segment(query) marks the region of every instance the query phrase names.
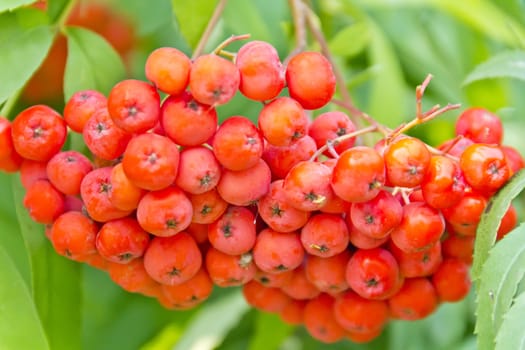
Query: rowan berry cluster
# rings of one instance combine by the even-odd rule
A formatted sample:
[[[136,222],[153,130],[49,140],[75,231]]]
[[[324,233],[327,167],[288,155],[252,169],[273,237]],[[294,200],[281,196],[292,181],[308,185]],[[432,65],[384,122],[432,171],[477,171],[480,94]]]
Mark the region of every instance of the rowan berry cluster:
[[[346,338],[356,342],[367,342],[378,336],[390,319],[416,320],[428,316],[442,303],[464,299],[470,288],[469,269],[477,225],[489,198],[525,163],[515,149],[502,145],[502,124],[497,116],[481,108],[465,109],[456,122],[457,137],[435,148],[404,134],[410,123],[392,131],[374,124],[359,130],[343,111],[327,111],[310,120],[309,113],[327,105],[333,98],[337,83],[330,62],[318,52],[298,52],[283,66],[275,49],[267,42],[251,41],[242,46],[232,61],[212,52],[192,60],[175,48],[160,48],[151,53],[144,68],[149,82],[130,79],[117,83],[107,97],[93,90],[79,91],[68,100],[62,115],[43,104],[24,109],[12,122],[0,118],[0,167],[7,172],[20,171],[21,182],[27,191],[23,203],[34,221],[47,225],[46,234],[58,254],[106,270],[113,281],[128,291],[155,297],[164,307],[176,310],[194,307],[209,297],[214,287],[241,286],[246,302],[260,310],[279,314],[286,323],[303,324],[312,336],[328,344]],[[262,104],[257,125],[242,115],[229,116],[219,126],[216,107],[228,103],[239,90],[246,98]],[[89,154],[63,148],[69,131],[81,134]],[[359,136],[368,131],[385,131],[385,137],[375,145],[364,147]],[[516,211],[510,207],[499,229],[500,239],[516,225]],[[426,120],[437,111],[433,109],[421,118]],[[162,101],[159,92],[168,95]]]

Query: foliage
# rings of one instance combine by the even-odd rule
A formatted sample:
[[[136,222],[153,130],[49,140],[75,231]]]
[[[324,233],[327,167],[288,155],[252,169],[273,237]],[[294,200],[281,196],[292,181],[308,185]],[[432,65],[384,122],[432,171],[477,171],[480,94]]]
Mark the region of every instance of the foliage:
[[[21,204],[23,192],[18,177],[1,174],[0,227],[0,349],[190,349],[194,348],[243,349],[476,349],[507,349],[517,349],[523,345],[525,234],[523,224],[494,247],[496,225],[512,199],[521,213],[525,204],[520,193],[525,186],[525,173],[519,173],[494,199],[484,216],[476,246],[473,275],[476,280],[477,301],[473,295],[462,303],[444,305],[428,319],[416,322],[393,322],[379,339],[364,345],[343,343],[326,346],[313,340],[301,329],[285,325],[278,318],[249,310],[237,290],[216,290],[211,300],[193,311],[170,312],[163,309],[154,301],[124,292],[114,285],[106,274],[71,262],[55,254],[43,233],[44,228],[30,221]],[[341,70],[355,104],[381,122],[393,128],[413,116],[413,89],[430,72],[434,77],[425,98],[424,104],[460,103],[464,106],[480,105],[503,116],[506,143],[525,151],[525,139],[520,135],[524,127],[525,101],[522,96],[525,73],[525,12],[521,1],[357,0],[312,0],[312,7],[337,64]],[[94,31],[66,25],[64,19],[72,4],[71,0],[51,1],[47,14],[25,6],[32,1],[10,0],[0,3],[0,115],[12,119],[25,103],[19,98],[25,85],[44,59],[58,33],[66,34],[69,52],[64,81],[66,99],[79,89],[96,88],[106,93],[115,82],[127,75],[138,78],[144,78],[143,66],[148,53],[156,47],[173,45],[189,54],[195,49],[218,0],[171,1],[111,0],[111,4],[131,18],[137,29],[137,44],[125,66],[113,48]],[[204,51],[208,51],[231,34],[251,33],[251,38],[271,42],[284,60],[295,44],[292,17],[285,1],[229,0]],[[412,131],[430,144],[436,144],[452,136],[455,111]],[[238,113],[255,118],[259,110],[239,97],[218,110],[221,118]],[[318,44],[309,39],[309,48],[319,50]],[[475,321],[478,340],[473,335]]]

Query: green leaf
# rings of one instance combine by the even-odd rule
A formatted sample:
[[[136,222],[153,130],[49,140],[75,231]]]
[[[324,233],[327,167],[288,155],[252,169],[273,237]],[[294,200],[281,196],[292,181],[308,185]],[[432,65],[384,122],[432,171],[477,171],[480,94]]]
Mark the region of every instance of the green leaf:
[[[367,21],[360,21],[347,26],[332,37],[328,44],[332,54],[340,56],[353,56],[364,50],[370,39]]]
[[[0,320],[0,348],[7,350],[23,349],[42,350],[50,349],[45,336],[43,328],[30,295],[22,278],[14,265],[2,247],[0,247],[0,276],[2,276],[2,281],[0,284]]]
[[[195,49],[196,46],[205,29],[208,22],[213,12],[217,2],[216,0],[194,0],[188,1],[172,0],[172,5],[175,16],[178,22],[178,25],[183,36],[191,48]]]
[[[11,11],[19,7],[30,4],[34,2],[34,0],[3,0],[0,4],[0,12]]]
[[[480,277],[476,311],[477,317],[475,331],[478,335],[478,346],[480,350],[489,349],[493,349],[495,336],[500,328],[504,317],[510,307],[518,286],[525,273],[525,225],[521,225],[507,235],[491,250],[488,258],[483,266],[482,273]]]
[[[525,350],[525,332],[523,332],[523,316],[525,313],[525,293],[521,293],[515,300],[512,306],[506,314],[496,338],[496,345],[495,350],[506,350],[508,349]]]
[[[48,15],[52,23],[55,23],[60,20],[60,17],[66,12],[64,11],[68,11],[69,6],[74,6],[75,1],[77,0],[52,0],[50,1],[48,0]]]
[[[181,350],[202,348],[204,349],[213,348],[223,340],[227,334],[239,321],[244,314],[250,309],[246,303],[240,289],[237,289],[215,301],[207,301],[207,305],[199,311],[189,323],[184,334],[173,350]]]
[[[101,36],[89,30],[78,27],[68,27],[66,30],[66,35],[68,39],[68,56],[64,79],[64,95],[66,102],[76,91],[88,89],[94,89],[107,94],[116,83],[126,77],[125,69],[121,58],[111,45]]]
[[[466,85],[479,80],[494,78],[514,78],[522,80],[525,80],[525,51],[514,51],[512,52],[505,52],[494,56],[485,62],[475,67],[473,71],[465,78],[463,84]]]
[[[53,36],[53,29],[49,26],[40,26],[31,28],[18,30],[6,40],[0,40],[0,67],[2,67],[2,82],[0,85],[0,104],[23,87],[42,62],[47,54],[51,45]]]
[[[525,188],[525,170],[521,170],[513,176],[505,186],[499,190],[497,194],[491,198],[481,218],[477,231],[474,249],[473,263],[471,272],[473,280],[478,280],[482,272],[482,269],[488,256],[489,250],[494,244],[496,240],[497,231],[501,221],[512,200]]]
[[[278,315],[261,312],[258,313],[255,323],[255,332],[248,348],[250,350],[268,350],[279,349],[279,347],[286,338],[291,334],[295,327],[283,323]]]
[[[51,348],[55,350],[81,348],[81,312],[78,304],[81,297],[81,275],[80,264],[68,260],[56,253],[44,234],[44,226],[32,221],[22,204],[24,191],[18,177],[12,176],[12,185],[16,212],[24,242],[29,255],[29,262],[31,273],[31,292]]]

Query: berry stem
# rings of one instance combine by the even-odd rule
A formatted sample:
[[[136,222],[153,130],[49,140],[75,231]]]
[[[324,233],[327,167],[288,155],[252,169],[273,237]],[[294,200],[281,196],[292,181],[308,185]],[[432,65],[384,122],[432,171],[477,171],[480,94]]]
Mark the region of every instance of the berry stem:
[[[391,130],[383,125],[379,123],[366,113],[360,110],[353,105],[349,104],[341,100],[334,99],[333,98],[331,102],[347,110],[354,115],[358,115],[364,120],[371,125],[375,125],[378,131],[383,134],[384,137],[386,137],[390,134]]]
[[[233,35],[228,38],[219,44],[213,51],[214,54],[219,55],[222,53],[220,52],[227,52],[222,50],[234,41],[245,40],[249,38],[250,38],[250,34],[242,34],[240,35]]]
[[[204,49],[210,38],[212,33],[218,22],[226,5],[227,0],[219,0],[209,21],[193,53],[192,58],[193,60],[199,56],[203,53]]]
[[[310,159],[310,161],[314,161],[321,155],[331,147],[338,142],[355,137],[366,134],[366,133],[378,131],[376,125],[370,125],[370,126],[357,130],[354,132],[340,136],[334,139],[328,141],[314,153]],[[337,151],[336,154],[337,156]]]

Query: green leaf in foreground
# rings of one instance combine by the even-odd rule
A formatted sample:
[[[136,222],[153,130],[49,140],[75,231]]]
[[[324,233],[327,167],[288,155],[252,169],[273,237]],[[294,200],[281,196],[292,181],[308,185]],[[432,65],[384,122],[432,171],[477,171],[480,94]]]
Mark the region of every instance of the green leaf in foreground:
[[[523,332],[523,316],[525,313],[525,293],[523,293],[515,299],[514,303],[506,315],[496,338],[496,346],[495,350],[505,350],[510,349],[521,350],[525,349],[525,332]]]
[[[499,54],[492,57],[487,61],[477,66],[464,80],[463,84],[466,85],[479,80],[494,78],[514,78],[522,80],[525,80],[525,51],[513,51]]]
[[[187,42],[192,49],[194,50],[212,14],[217,2],[216,0],[194,0],[188,1],[172,0],[172,5],[175,16],[177,20],[180,31]]]
[[[503,188],[499,190],[497,194],[490,200],[481,218],[477,231],[475,243],[472,271],[472,276],[473,280],[479,280],[483,265],[488,256],[489,249],[493,246],[496,240],[497,231],[501,220],[505,213],[511,202],[525,187],[525,170],[522,170],[515,174]]]
[[[0,12],[9,11],[11,11],[19,7],[30,4],[34,2],[34,0],[4,0],[0,2]]]
[[[3,67],[0,88],[0,104],[24,86],[31,76],[37,69],[47,54],[51,45],[53,36],[53,31],[50,26],[39,26],[18,31],[6,40],[0,40],[0,67]]]
[[[248,350],[268,350],[279,349],[279,347],[286,338],[291,334],[295,327],[283,323],[279,316],[275,314],[271,314],[263,312],[258,312],[255,323],[255,333],[251,341]]]
[[[41,350],[45,350],[50,348],[48,344],[36,310],[31,297],[23,280],[5,251],[0,246],[0,276],[2,276],[2,280],[0,284],[0,321],[0,348],[7,350],[24,349]]]
[[[101,36],[89,30],[78,27],[68,27],[66,30],[66,35],[68,39],[68,59],[66,65],[64,80],[64,95],[66,102],[76,91],[88,89],[94,89],[107,94],[116,83],[126,77],[125,69],[121,58],[112,46]]]
[[[521,225],[510,233],[490,250],[490,254],[483,267],[479,282],[479,289],[477,297],[477,308],[476,310],[477,318],[475,331],[478,335],[478,348],[481,350],[494,348],[494,340],[503,320],[511,305],[519,284],[525,273],[525,225]],[[519,348],[511,347],[507,349],[517,349]]]
[[[69,260],[57,254],[45,236],[43,226],[32,221],[22,203],[25,190],[22,186],[18,176],[12,176],[12,184],[16,213],[22,235],[29,258],[29,263],[31,275],[31,292],[39,315],[45,330],[50,346],[53,350],[70,349],[76,349],[81,347],[81,313],[78,302],[81,298],[81,275],[80,264]]]
[[[202,308],[190,321],[183,336],[177,344],[174,350],[196,349],[201,348],[206,349],[215,347],[225,338],[227,334],[239,321],[246,312],[248,312],[249,308],[242,294],[240,289],[228,293],[213,302],[208,300],[206,307]]]

